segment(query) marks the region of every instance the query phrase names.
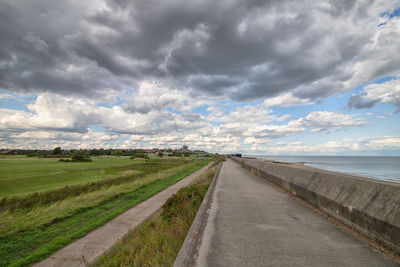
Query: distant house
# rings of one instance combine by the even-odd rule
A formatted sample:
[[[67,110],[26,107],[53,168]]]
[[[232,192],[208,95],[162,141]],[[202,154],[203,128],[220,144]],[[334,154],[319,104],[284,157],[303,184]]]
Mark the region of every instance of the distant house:
[[[145,149],[144,152],[146,154],[149,156],[153,156],[157,155],[159,151],[157,150],[159,149]]]

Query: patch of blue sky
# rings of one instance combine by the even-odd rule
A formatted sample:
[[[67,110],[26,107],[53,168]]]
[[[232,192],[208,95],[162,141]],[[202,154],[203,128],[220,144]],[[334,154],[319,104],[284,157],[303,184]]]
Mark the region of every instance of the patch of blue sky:
[[[399,17],[400,15],[400,7],[395,9],[391,12],[385,12],[380,14],[380,17],[385,18],[391,19],[395,17]],[[377,25],[377,27],[381,27],[387,24],[388,21],[385,21]]]
[[[400,114],[396,113],[391,116],[385,116],[382,118],[377,118],[377,114],[375,113],[365,118],[371,123],[360,126],[353,126],[341,128],[337,128],[332,132],[325,131],[311,132],[312,128],[308,127],[306,131],[297,134],[270,140],[274,142],[283,142],[287,144],[300,141],[305,145],[311,146],[325,143],[333,141],[354,140],[366,138],[379,138],[383,136],[398,136],[400,132],[400,125],[398,122],[400,118]]]
[[[123,97],[117,96],[116,98],[115,96],[115,101],[107,102],[102,102],[95,104],[98,106],[109,108],[111,108],[115,106],[119,106],[123,105],[124,101],[125,102]]]
[[[37,96],[38,95],[21,95],[8,91],[4,90],[0,90],[0,95],[4,95],[5,97],[0,98],[0,108],[10,109],[17,110],[21,110],[23,111],[33,113],[27,107],[27,105],[32,103],[36,100]]]
[[[128,137],[120,137],[120,138],[113,140],[112,140],[106,143],[110,146],[108,147],[114,148],[118,148],[122,147],[122,146],[127,139],[128,141]]]
[[[307,131],[298,133],[294,135],[291,135],[278,138],[274,138],[270,139],[271,143],[283,142],[283,143],[287,144],[300,142],[303,144],[310,145],[314,145],[317,143],[324,143],[325,139],[320,137],[322,137],[320,133],[314,133],[316,132],[310,133],[308,129]]]
[[[211,112],[208,110],[207,110],[209,107],[209,105],[202,105],[204,106],[200,106],[192,109],[192,112],[195,113],[205,116],[208,116]]]
[[[207,122],[214,126],[219,126],[225,124],[225,122],[218,122],[206,120],[206,122]]]
[[[90,125],[87,127],[91,129],[95,132],[108,132],[102,125],[98,124],[94,125]]]
[[[238,108],[250,105],[251,106],[262,104],[263,101],[261,100],[252,101],[244,102],[235,102],[231,100],[218,100],[220,101],[216,101],[216,105],[224,111],[228,113],[232,111],[234,111]]]
[[[374,113],[374,114],[370,116],[374,118],[369,120],[373,123],[365,125],[360,129],[358,134],[360,138],[364,136],[365,137],[368,132],[367,137],[371,137],[394,136],[400,136],[400,113],[395,113],[391,116],[387,116],[386,114],[378,114]]]
[[[379,15],[382,17],[386,17],[386,16],[390,18],[396,17],[400,16],[400,7],[399,7],[395,9],[391,12],[384,12]]]
[[[285,107],[277,106],[273,106],[269,108],[274,112],[270,114],[272,115],[281,116],[289,114],[290,116],[289,118],[285,120],[280,122],[278,121],[274,121],[274,124],[278,124],[278,125],[287,123],[287,120],[295,120],[299,118],[307,116],[309,114],[317,109],[319,110],[323,110],[325,109],[319,105],[321,104],[310,104],[312,105],[292,106]]]
[[[127,95],[136,90],[129,90],[125,92],[125,95],[121,96],[116,96],[114,97],[114,101],[105,102],[101,102],[96,104],[98,106],[109,108],[111,108],[115,106],[119,106],[123,105],[126,101],[126,99]]]
[[[101,107],[111,108],[115,106],[115,103],[111,102],[100,102],[102,103],[97,103],[96,106]]]
[[[183,113],[175,108],[171,107],[167,107],[166,110],[169,112],[176,114],[181,114]]]
[[[364,87],[370,84],[380,84],[393,80],[399,79],[399,77],[395,76],[386,76],[382,77],[375,79],[370,82],[368,82],[359,86],[358,85],[355,89],[357,88]]]
[[[370,109],[360,110],[354,109],[349,111],[348,104],[348,100],[352,95],[359,94],[363,91],[364,87],[371,84],[381,84],[393,80],[397,79],[400,77],[392,76],[386,76],[374,80],[370,82],[360,85],[346,92],[341,93],[333,95],[325,99],[314,104],[308,105],[299,105],[286,107],[282,107],[276,106],[270,107],[274,112],[275,115],[282,115],[289,114],[292,116],[288,119],[297,119],[301,117],[305,117],[312,112],[317,111],[321,111],[340,112],[348,114],[361,114],[367,111],[375,113],[386,113],[394,111],[393,105],[385,104],[378,104],[374,107]],[[284,122],[278,123],[276,124],[284,124]]]

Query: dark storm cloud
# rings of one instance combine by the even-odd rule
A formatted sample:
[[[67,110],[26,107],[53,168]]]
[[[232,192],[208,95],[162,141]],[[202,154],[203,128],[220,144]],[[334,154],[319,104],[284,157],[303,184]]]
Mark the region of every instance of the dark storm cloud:
[[[68,1],[43,1],[8,1],[0,1],[0,88],[7,90],[30,92],[50,91],[63,94],[102,95],[101,89],[113,87],[122,83],[110,76],[108,70],[99,68],[87,60],[78,58],[62,47],[59,42],[67,35],[74,33],[77,29],[77,25],[81,17],[79,13],[79,6],[71,6]]]
[[[96,2],[84,5],[69,1],[3,1],[0,6],[0,88],[11,90],[35,91],[39,90],[95,96],[106,93],[108,88],[119,90],[127,86],[134,86],[142,80],[158,80],[178,89],[188,89],[216,96],[225,96],[238,101],[274,96],[292,90],[295,97],[311,99],[323,98],[346,89],[344,85],[356,76],[353,64],[365,62],[365,55],[360,54],[373,37],[376,25],[372,33],[358,30],[372,21],[368,18],[373,2],[339,1],[326,2],[322,4],[286,1],[208,1],[108,0],[104,3]],[[376,65],[370,75],[380,75],[399,70],[399,61],[382,56],[381,65]],[[368,55],[374,54],[366,50]]]
[[[375,99],[373,100],[367,100],[362,96],[365,96],[365,94],[363,95],[357,95],[351,96],[348,102],[348,107],[351,108],[363,109],[366,108],[371,108],[377,104],[380,101]]]

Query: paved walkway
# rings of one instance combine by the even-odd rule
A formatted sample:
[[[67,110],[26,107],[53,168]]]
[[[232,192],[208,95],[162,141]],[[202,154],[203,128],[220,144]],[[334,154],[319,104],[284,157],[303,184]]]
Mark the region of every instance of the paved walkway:
[[[238,164],[229,159],[223,164],[214,194],[210,211],[196,262],[198,266],[320,266],[400,266],[389,257],[333,224],[306,206],[285,194],[278,191],[263,179],[253,175]]]
[[[126,234],[147,218],[162,206],[168,198],[174,194],[180,189],[187,186],[199,175],[209,168],[210,164],[195,172],[184,179],[166,189],[154,196],[148,199],[129,210],[102,226],[92,231],[83,238],[76,241],[58,251],[50,257],[34,266],[47,267],[53,266],[62,267],[86,266],[96,261],[103,253],[109,249]]]

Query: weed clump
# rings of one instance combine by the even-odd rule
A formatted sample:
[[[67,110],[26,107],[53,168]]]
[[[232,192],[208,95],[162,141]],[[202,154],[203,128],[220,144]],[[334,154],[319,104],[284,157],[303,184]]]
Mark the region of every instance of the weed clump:
[[[193,214],[189,214],[184,210],[195,211],[200,205],[203,198],[207,191],[208,186],[201,186],[194,184],[182,189],[176,194],[169,198],[166,203],[162,206],[162,210],[161,217],[169,222],[173,222],[180,219],[191,218]]]
[[[194,184],[184,188],[167,200],[160,210],[130,233],[125,238],[98,261],[94,266],[172,266],[182,244],[200,205],[207,191],[208,186]]]

